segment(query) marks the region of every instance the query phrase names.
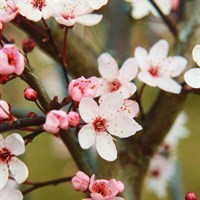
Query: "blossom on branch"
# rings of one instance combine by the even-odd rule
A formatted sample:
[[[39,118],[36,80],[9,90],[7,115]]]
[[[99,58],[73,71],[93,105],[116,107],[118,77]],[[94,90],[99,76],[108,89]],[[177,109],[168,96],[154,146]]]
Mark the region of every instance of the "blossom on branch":
[[[114,161],[117,157],[117,150],[115,145],[113,141],[114,140],[113,136],[116,136],[120,138],[125,138],[129,137],[133,135],[138,131],[142,129],[142,128],[136,121],[120,111],[123,104],[123,99],[121,95],[117,94],[107,94],[100,102],[99,107],[93,99],[89,98],[83,98],[79,105],[79,110],[81,117],[87,124],[83,126],[80,130],[78,134],[78,138],[80,145],[83,149],[88,149],[95,143],[98,154],[104,159],[108,161]]]
[[[18,8],[17,10],[16,4],[18,0],[1,0],[0,5],[0,21],[5,22],[3,23],[8,22],[15,18],[18,13]]]
[[[24,62],[24,58],[22,54],[21,54],[16,46],[12,44],[7,44],[3,46],[3,47],[0,51],[0,74],[5,75],[14,74],[12,73],[19,75],[24,71],[25,64]]]
[[[99,80],[99,86],[97,94],[97,96],[101,96],[106,94],[109,93],[118,93],[122,95],[124,99],[128,98],[134,94],[136,90],[136,87],[134,83],[130,82],[132,80],[136,77],[138,70],[138,66],[135,58],[129,58],[125,61],[120,69],[118,69],[118,65],[116,60],[109,54],[108,53],[104,53],[99,56],[98,61],[98,68],[99,72],[102,77],[102,78],[97,79]]]
[[[178,94],[180,93],[182,88],[180,84],[173,79],[175,77],[179,76],[184,70],[186,66],[187,62],[187,61],[184,57],[178,56],[167,57],[169,46],[167,41],[165,40],[160,40],[152,46],[148,54],[147,50],[141,47],[137,47],[135,50],[135,57],[141,70],[138,75],[138,79],[143,82],[153,87],[158,87],[163,90],[169,92]]]
[[[185,82],[190,86],[194,88],[200,88],[200,68],[191,68],[193,69],[188,70],[184,75]],[[193,59],[197,64],[200,67],[200,45],[196,45],[193,49],[192,53],[193,57]]]
[[[150,13],[151,13],[156,16],[160,16],[159,15],[157,11],[154,7],[149,0],[125,0],[131,3],[133,8],[131,12],[132,17],[135,19],[140,19],[146,16]],[[174,0],[155,0],[155,2],[161,10],[165,15],[169,15],[172,8],[173,5],[174,7]]]
[[[53,12],[52,15],[58,23],[67,26],[72,26],[76,23],[78,23],[83,25],[90,26],[98,24],[101,20],[102,19],[102,15],[98,14],[91,14],[91,12],[100,8],[106,4],[108,0],[100,0],[96,1],[92,0],[69,0],[65,1],[59,0],[51,0],[51,4]]]
[[[69,84],[68,89],[68,93],[74,101],[80,102],[80,101],[83,97],[87,97],[94,98],[96,95],[97,90],[99,85],[98,80],[96,77],[91,77],[87,79],[83,78],[85,77],[80,77],[80,78],[72,80]]]
[[[9,169],[13,177],[18,183],[22,183],[27,179],[28,175],[28,170],[25,164],[16,157],[17,156],[23,154],[25,151],[25,144],[23,139],[19,134],[15,133],[11,135],[10,135],[5,138],[5,141],[2,136],[1,134],[0,137],[0,175],[1,173],[0,180],[0,189],[2,189],[6,184],[8,180],[8,177],[9,175],[8,171]]]
[[[67,113],[61,110],[52,110],[48,113],[47,114],[45,124],[43,124],[43,128],[47,131],[54,134],[58,133],[60,129],[68,130],[66,129],[68,129],[68,125],[69,125]]]

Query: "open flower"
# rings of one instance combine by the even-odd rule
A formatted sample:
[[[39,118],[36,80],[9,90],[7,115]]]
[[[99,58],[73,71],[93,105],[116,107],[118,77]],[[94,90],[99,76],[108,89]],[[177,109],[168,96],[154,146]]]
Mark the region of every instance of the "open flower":
[[[28,170],[25,164],[16,157],[17,156],[23,154],[25,151],[25,146],[23,138],[19,135],[19,134],[15,133],[11,135],[10,135],[5,138],[5,141],[2,136],[1,134],[0,137],[0,175],[1,173],[0,180],[0,189],[2,189],[6,184],[8,180],[8,176],[9,176],[8,170],[10,170],[11,173],[15,180],[19,183],[21,183],[25,181],[28,175]]]
[[[141,70],[138,75],[138,79],[143,82],[153,87],[158,87],[163,90],[169,92],[178,94],[180,93],[182,88],[180,84],[176,82],[173,78],[179,76],[184,70],[186,66],[187,62],[187,60],[183,57],[179,56],[167,57],[169,46],[166,40],[160,40],[152,46],[149,52],[149,55],[145,48],[139,47],[135,48],[135,56],[137,60],[139,66]]]
[[[101,7],[106,4],[108,0],[100,0],[96,1],[92,0],[71,0],[65,1],[59,0],[61,1],[55,0],[51,0],[52,10],[53,8],[53,13],[52,15],[58,23],[62,24],[66,26],[72,26],[76,23],[82,24],[88,26],[96,25],[97,24],[101,21],[102,17],[102,15],[96,14],[91,14],[91,12]]]
[[[136,89],[136,87],[134,83],[130,82],[132,80],[136,77],[138,70],[138,66],[135,59],[134,58],[130,58],[125,61],[120,69],[118,69],[118,65],[116,61],[111,55],[107,53],[104,53],[99,56],[98,61],[98,68],[100,75],[101,73],[102,78],[99,78],[99,87],[97,96],[101,96],[106,94],[109,93],[118,93],[122,95],[124,99],[129,97],[135,93]]]
[[[69,125],[67,113],[61,110],[52,110],[47,114],[45,124],[43,126],[44,129],[49,132],[54,134],[58,133],[60,129],[64,129],[66,130],[68,129],[68,125]]]
[[[200,68],[193,68],[189,70],[188,70],[184,75],[185,82],[190,86],[194,88],[200,88]],[[200,45],[196,45],[193,49],[192,54],[193,56],[193,60],[198,64],[196,65],[200,66]]]
[[[91,77],[87,79],[83,78],[85,77],[80,77],[80,78],[72,80],[69,84],[68,88],[68,92],[71,97],[74,101],[80,102],[80,101],[83,97],[87,97],[94,98],[96,95],[97,90],[99,83],[98,84],[98,79],[95,77]]]
[[[51,6],[49,6],[49,3],[52,1],[50,0],[20,0],[17,2],[17,6],[19,10],[19,13],[28,19],[36,22],[42,19],[42,18],[46,19],[50,17],[52,13]]]
[[[18,0],[1,0],[0,5],[0,21],[5,22],[3,23],[8,22],[15,18],[18,12],[18,10],[16,6],[16,4]]]
[[[146,0],[125,0],[131,3],[133,8],[131,14],[134,19],[140,19],[146,16],[150,13],[151,13],[156,16],[159,16],[158,12],[156,10],[153,6],[150,1]],[[168,15],[170,12],[172,8],[174,0],[155,0],[155,2],[165,15]]]
[[[11,44],[7,44],[3,46],[3,47],[0,51],[0,74],[6,75],[16,73],[14,74],[20,75],[23,71],[25,66],[24,61],[23,55],[21,54],[15,45]]]
[[[92,175],[91,180],[90,178],[90,183],[89,187],[90,193],[91,191],[90,195],[93,200],[116,200],[120,198],[118,197],[116,197],[118,193],[123,191],[124,189],[124,185],[121,181],[117,181],[114,179],[107,180],[103,179],[94,180],[95,176],[96,175]]]
[[[120,138],[126,138],[133,135],[138,131],[142,129],[140,125],[128,116],[123,113],[119,111],[123,104],[123,99],[121,95],[117,94],[107,94],[101,101],[99,107],[93,99],[89,98],[83,98],[79,105],[79,110],[81,117],[87,124],[83,126],[80,130],[78,134],[78,139],[80,144],[83,149],[88,149],[95,143],[97,151],[102,158],[109,161],[114,161],[117,157],[117,152],[116,147],[113,141],[113,137],[111,136],[116,136]]]

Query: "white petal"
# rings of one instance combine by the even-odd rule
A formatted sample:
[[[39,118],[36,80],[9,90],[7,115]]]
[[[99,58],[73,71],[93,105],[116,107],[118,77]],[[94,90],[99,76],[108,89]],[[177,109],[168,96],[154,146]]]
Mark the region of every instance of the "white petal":
[[[155,2],[161,10],[163,13],[163,14],[168,15],[169,15],[172,7],[172,3],[171,0],[165,0],[159,1],[161,0],[156,0]],[[150,9],[153,15],[157,16],[161,16],[160,15],[151,3],[149,2]]]
[[[8,136],[7,136],[5,140],[5,144],[6,146],[12,154],[17,155],[15,156],[23,154],[25,151],[25,144],[23,138],[21,137],[22,136],[16,133],[13,134]]]
[[[14,189],[10,189],[7,188],[3,189],[2,188],[1,194],[0,192],[1,197],[0,199],[3,200],[21,200],[23,199],[23,195],[22,194],[19,190]]]
[[[82,119],[87,123],[91,122],[95,119],[98,114],[98,112],[99,108],[97,104],[92,98],[85,97],[80,101],[79,108],[79,112]]]
[[[99,113],[101,117],[106,116],[110,114],[111,113],[116,113],[120,108],[123,104],[123,99],[121,95],[116,93],[111,93],[106,95],[101,99],[100,100],[100,106]]]
[[[168,42],[165,40],[160,40],[152,46],[149,52],[149,56],[151,59],[152,60],[161,60],[167,57],[168,52],[169,48]]]
[[[4,139],[2,135],[0,133],[0,149],[5,147]]]
[[[127,81],[131,81],[132,80],[136,77],[138,70],[138,66],[137,62],[135,58],[130,58],[126,60],[123,64],[119,71],[119,78],[123,80],[123,79]]]
[[[107,93],[109,93],[108,85],[108,81],[106,79],[102,78],[98,78],[99,86],[97,88],[96,97],[103,95]]]
[[[117,75],[118,77],[118,66],[117,62],[111,55],[107,53],[104,53],[100,55],[98,59],[98,68],[99,72],[103,78],[108,79],[114,79]]]
[[[141,47],[137,47],[135,50],[134,55],[140,68],[145,70],[147,68],[146,63],[148,53],[147,53],[146,49],[145,49]]]
[[[158,87],[163,90],[169,92],[173,93],[178,94],[181,92],[182,86],[174,80],[169,77],[162,77],[158,79]]]
[[[200,88],[200,69],[198,68],[195,68],[191,69],[184,74],[184,78],[186,83],[190,86],[194,88]]]
[[[28,169],[27,167],[22,161],[15,157],[14,158],[13,156],[9,162],[9,168],[13,176],[18,183],[22,183],[27,179],[28,175]]]
[[[148,85],[153,86],[151,87],[156,87],[158,83],[157,78],[155,78],[149,74],[149,73],[145,71],[141,71],[140,73],[139,71],[138,78],[139,80],[147,84]]]
[[[126,138],[133,135],[138,131],[142,129],[142,127],[134,120],[127,116],[122,114],[114,115],[112,119],[108,120],[107,124],[107,128],[110,134],[117,136],[121,138]]]
[[[102,7],[103,5],[107,4],[108,0],[100,0],[96,1],[92,0],[89,0],[90,6],[94,9],[96,10]]]
[[[183,57],[179,56],[173,56],[175,57],[171,57],[167,58],[166,63],[168,64],[167,67],[170,72],[171,77],[176,77],[180,75],[184,70],[187,64],[187,60]]]
[[[198,64],[196,65],[200,66],[200,45],[196,45],[193,49],[192,53],[193,57],[193,60]]]
[[[0,190],[5,186],[8,180],[8,167],[6,163],[2,162],[0,164]]]
[[[99,134],[98,136],[97,134],[96,141],[96,145],[97,151],[102,158],[108,161],[114,161],[117,157],[117,152],[116,147],[111,136],[108,134]]]
[[[131,82],[127,82],[129,83],[123,83],[123,85],[119,88],[117,92],[121,94],[122,95],[124,99],[128,98],[133,95],[136,91],[137,89],[135,84]]]
[[[133,3],[133,8],[131,14],[134,19],[140,19],[148,15],[149,13],[149,7],[146,1],[142,1],[138,0],[140,1],[135,1],[134,5]]]
[[[92,125],[90,124],[86,124],[88,125],[84,125],[80,130],[78,134],[78,140],[80,144],[80,145],[83,149],[87,149],[91,147],[95,142],[95,140],[96,134],[94,129]]]
[[[87,14],[80,16],[76,17],[76,22],[86,26],[92,26],[98,24],[101,20],[103,16],[102,15],[94,14]]]

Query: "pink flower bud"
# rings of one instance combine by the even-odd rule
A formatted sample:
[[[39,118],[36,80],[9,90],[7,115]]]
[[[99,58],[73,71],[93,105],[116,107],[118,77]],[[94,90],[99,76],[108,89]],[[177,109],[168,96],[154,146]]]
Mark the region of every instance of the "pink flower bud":
[[[9,80],[9,75],[4,75],[0,74],[0,84],[6,84]]]
[[[10,116],[10,106],[6,101],[2,100],[0,100],[0,121],[3,120],[8,119]]]
[[[185,196],[185,200],[197,200],[196,194],[193,192],[188,192]]]
[[[72,181],[72,185],[73,187],[76,191],[80,191],[82,192],[86,191],[89,185],[89,180],[90,180],[89,176],[88,176],[84,173],[81,171],[80,171],[75,174],[77,175],[73,177],[71,181]]]
[[[46,119],[46,121],[44,125],[43,126],[44,129],[49,132],[54,134],[58,133],[60,129],[64,129],[67,130],[68,128],[68,117],[66,113],[67,112],[65,112],[61,110],[52,110],[47,114]]]
[[[22,47],[24,52],[27,53],[31,52],[34,48],[36,44],[34,40],[29,38],[25,38],[27,39],[24,39],[22,43]]]
[[[27,117],[31,117],[29,118],[33,117],[37,117],[37,114],[33,112],[29,112],[26,116]]]
[[[0,20],[0,34],[1,34],[4,28],[4,24],[3,21]]]
[[[80,117],[78,113],[73,111],[70,111],[68,114],[69,126],[72,127],[76,127],[80,122]]]
[[[32,101],[36,101],[38,97],[37,92],[33,89],[29,87],[30,88],[26,88],[24,91],[24,96],[26,100]]]

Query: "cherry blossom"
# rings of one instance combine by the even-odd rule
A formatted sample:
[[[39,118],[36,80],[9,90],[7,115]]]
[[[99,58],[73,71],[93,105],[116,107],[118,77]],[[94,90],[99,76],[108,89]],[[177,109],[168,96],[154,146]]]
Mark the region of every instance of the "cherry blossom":
[[[24,95],[25,99],[29,100],[30,101],[36,101],[38,97],[38,95],[36,91],[30,87],[26,88],[24,91]]]
[[[91,14],[91,12],[100,8],[107,3],[108,0],[100,0],[96,1],[92,0],[83,0],[85,1],[79,0],[71,0],[65,1],[59,0],[61,1],[56,0],[52,0],[51,4],[52,6],[53,12],[53,16],[57,22],[66,26],[72,26],[76,23],[82,24],[88,26],[90,26],[98,24],[101,20],[102,19],[102,15],[98,14]]]
[[[0,137],[0,175],[1,173],[0,182],[0,189],[2,189],[6,184],[8,180],[8,176],[9,176],[8,170],[10,170],[11,173],[15,180],[19,183],[21,183],[25,181],[28,175],[28,170],[25,164],[16,157],[17,156],[23,154],[25,151],[25,146],[23,138],[18,134],[17,133],[13,133],[13,134],[6,137],[5,140],[3,138],[1,134]]]
[[[10,108],[9,104],[5,101],[4,100],[0,100],[0,121],[3,120],[8,119],[10,116]]]
[[[109,94],[104,97],[101,101],[99,107],[93,99],[89,98],[84,98],[80,101],[79,108],[79,112],[82,118],[87,124],[83,126],[80,130],[78,134],[78,139],[80,144],[83,149],[88,149],[94,144],[95,144],[97,151],[102,158],[108,161],[114,161],[117,157],[117,152],[116,147],[113,141],[113,136],[116,136],[120,138],[125,138],[129,137],[133,135],[138,131],[142,129],[140,125],[128,116],[124,114],[119,111],[123,104],[123,99],[121,95],[114,93],[116,94]]]
[[[64,129],[66,130],[68,129],[68,125],[69,125],[67,113],[61,110],[52,110],[47,114],[45,124],[43,124],[43,128],[47,131],[54,134],[58,133],[60,129]]]
[[[131,118],[132,118],[136,117],[139,112],[139,106],[137,102],[133,100],[127,99],[125,99],[121,108],[120,107],[120,112],[121,112],[130,117]]]
[[[85,191],[88,189],[90,179],[89,176],[88,176],[84,173],[81,171],[79,171],[75,174],[77,175],[73,177],[71,181],[72,181],[72,185],[75,190],[78,191],[84,192]]]
[[[167,57],[169,46],[167,41],[165,40],[160,40],[152,46],[149,52],[149,55],[145,48],[139,47],[135,48],[135,56],[137,60],[139,66],[141,70],[138,75],[138,79],[143,82],[153,87],[158,87],[163,90],[169,92],[178,94],[180,93],[182,88],[180,84],[173,79],[175,77],[179,76],[184,70],[186,66],[187,62],[187,60],[183,57],[179,56]]]
[[[16,73],[14,74],[20,75],[23,71],[25,66],[24,59],[23,55],[21,54],[15,45],[11,44],[7,44],[3,46],[3,47],[0,51],[0,74],[6,75]]]
[[[68,88],[68,92],[70,96],[71,96],[74,101],[80,102],[80,100],[84,97],[89,97],[94,98],[96,95],[97,90],[99,83],[98,84],[98,79],[95,77],[91,77],[87,79],[83,78],[85,77],[80,77],[80,78],[72,80],[69,84]]]
[[[47,19],[51,16],[52,12],[51,6],[48,5],[51,3],[51,0],[19,0],[17,3],[17,8],[18,6],[19,13],[28,19],[36,22],[42,19],[42,18]]]
[[[0,20],[5,23],[6,22],[8,22],[15,18],[18,12],[18,10],[16,6],[16,4],[18,0],[1,0],[0,5]]]
[[[147,0],[125,0],[131,3],[133,8],[131,14],[134,19],[140,19],[146,16],[150,13],[151,13],[156,16],[159,16],[158,12],[156,10],[151,3]],[[166,0],[162,1],[158,0],[155,0],[155,2],[159,7],[165,15],[169,15],[172,8],[173,5],[174,7],[174,0]]]
[[[128,98],[134,94],[136,90],[136,87],[134,83],[130,82],[132,80],[136,77],[138,70],[138,66],[135,59],[133,58],[129,58],[125,61],[120,69],[118,69],[118,65],[116,61],[111,55],[107,53],[104,53],[99,56],[98,61],[98,68],[99,72],[102,77],[103,78],[99,78],[99,82],[100,84],[98,90],[97,96],[106,95],[104,94],[111,93],[119,93],[125,98],[123,99]]]
[[[73,111],[71,111],[67,113],[68,117],[69,125],[71,127],[76,127],[80,122],[80,117],[78,113]]]
[[[124,185],[121,181],[117,181],[114,179],[107,180],[103,179],[101,179],[95,180],[95,175],[92,175],[91,180],[90,178],[90,183],[89,187],[90,193],[91,191],[90,195],[93,200],[100,200],[98,199],[106,200],[115,200],[120,199],[116,197],[118,193],[123,191],[124,189]],[[121,199],[123,199],[123,198],[119,198]]]
[[[184,75],[185,82],[190,86],[194,88],[200,88],[200,68],[193,68],[189,70],[188,70]],[[193,56],[193,60],[198,64],[196,65],[200,66],[200,45],[196,45],[193,49],[192,54]]]

